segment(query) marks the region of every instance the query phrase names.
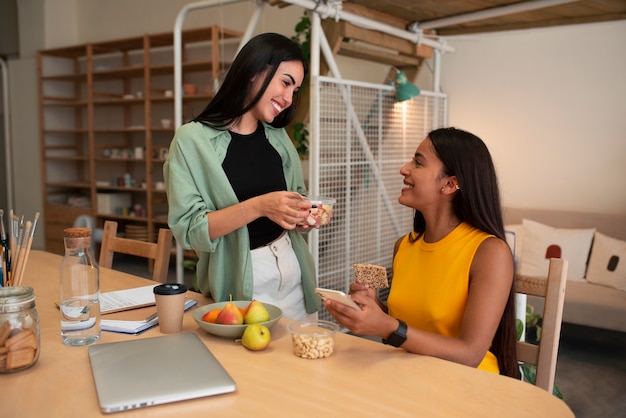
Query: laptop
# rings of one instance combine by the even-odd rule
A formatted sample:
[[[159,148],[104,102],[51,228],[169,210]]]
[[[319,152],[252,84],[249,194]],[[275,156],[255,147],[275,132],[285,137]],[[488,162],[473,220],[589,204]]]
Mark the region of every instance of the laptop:
[[[195,333],[183,333],[156,337],[93,345],[88,347],[89,357],[101,410],[105,413],[115,412],[232,392],[236,390],[236,383]]]

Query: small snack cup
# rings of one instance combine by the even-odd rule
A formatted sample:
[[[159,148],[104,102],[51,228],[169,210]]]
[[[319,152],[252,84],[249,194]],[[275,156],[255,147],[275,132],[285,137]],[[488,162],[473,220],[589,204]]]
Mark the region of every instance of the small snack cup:
[[[322,320],[305,320],[292,323],[287,327],[292,337],[292,346],[294,355],[307,359],[317,359],[329,357],[334,352],[334,335],[339,330],[339,326],[333,322]]]
[[[313,205],[308,216],[302,224],[305,223],[312,227],[318,228],[321,226],[329,224],[333,215],[333,207],[336,202],[335,198],[325,197],[319,197],[307,197],[306,199],[310,201]]]

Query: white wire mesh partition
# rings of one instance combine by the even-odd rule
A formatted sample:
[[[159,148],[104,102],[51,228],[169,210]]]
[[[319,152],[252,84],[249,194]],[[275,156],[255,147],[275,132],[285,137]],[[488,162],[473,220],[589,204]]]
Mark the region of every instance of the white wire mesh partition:
[[[316,239],[310,241],[313,254],[317,255],[318,281],[320,287],[347,291],[353,276],[353,263],[370,263],[384,266],[391,272],[393,245],[400,236],[412,230],[413,210],[399,204],[397,199],[403,186],[399,168],[412,158],[418,144],[432,128],[445,125],[447,99],[445,95],[425,93],[409,101],[396,104],[394,96],[395,92],[392,86],[361,83],[319,76],[315,87],[319,93],[318,119],[310,122],[319,126],[319,142],[312,146],[311,164],[316,165],[311,180],[313,193],[335,198],[334,215],[331,224],[320,228]],[[332,319],[324,309],[319,318]],[[386,293],[380,297],[386,299]]]

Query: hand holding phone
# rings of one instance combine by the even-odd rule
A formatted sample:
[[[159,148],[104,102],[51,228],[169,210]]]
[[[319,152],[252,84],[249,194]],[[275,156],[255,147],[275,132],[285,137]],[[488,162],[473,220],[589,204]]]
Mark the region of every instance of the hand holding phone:
[[[361,307],[353,300],[347,295],[341,291],[331,289],[319,288],[314,289],[318,295],[324,300],[329,299],[339,302],[355,309],[361,310]]]

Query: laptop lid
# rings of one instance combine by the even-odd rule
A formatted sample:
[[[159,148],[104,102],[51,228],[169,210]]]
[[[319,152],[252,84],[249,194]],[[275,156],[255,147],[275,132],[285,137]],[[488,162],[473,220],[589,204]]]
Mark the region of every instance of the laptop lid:
[[[235,391],[236,383],[195,333],[183,333],[119,342],[93,345],[88,348],[90,361],[101,410],[106,413],[126,410],[231,392]]]

